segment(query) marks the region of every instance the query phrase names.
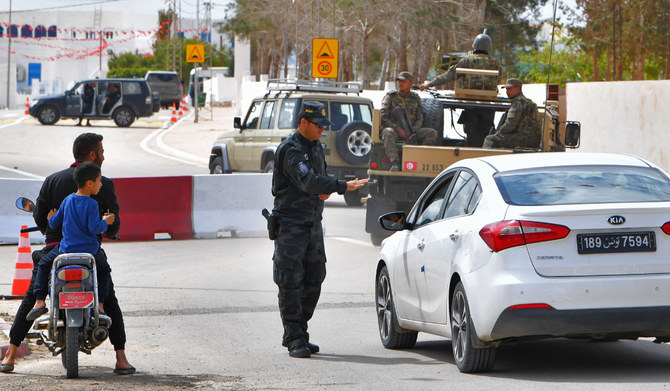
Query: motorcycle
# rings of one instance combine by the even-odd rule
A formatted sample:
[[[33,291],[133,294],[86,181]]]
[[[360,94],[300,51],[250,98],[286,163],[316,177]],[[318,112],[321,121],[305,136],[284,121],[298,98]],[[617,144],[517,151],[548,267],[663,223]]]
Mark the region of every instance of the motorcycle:
[[[33,327],[37,332],[37,344],[44,344],[54,356],[61,355],[63,365],[67,372],[67,378],[78,378],[78,351],[90,354],[92,350],[106,340],[109,334],[109,329],[112,323],[109,317],[99,312],[98,304],[98,292],[97,273],[95,259],[90,253],[68,253],[57,256],[53,264],[50,281],[50,300],[48,306],[49,310],[48,314],[36,320]],[[16,199],[16,207],[27,212],[32,212],[36,206],[32,201],[23,197]],[[24,232],[38,231],[37,226],[20,230]]]

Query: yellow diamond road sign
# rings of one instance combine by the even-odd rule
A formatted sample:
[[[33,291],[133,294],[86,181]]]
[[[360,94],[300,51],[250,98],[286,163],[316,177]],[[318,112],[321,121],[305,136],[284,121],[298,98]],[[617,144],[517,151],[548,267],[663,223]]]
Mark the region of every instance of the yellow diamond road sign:
[[[205,60],[205,53],[204,44],[186,44],[186,61],[190,63],[203,63]]]
[[[329,39],[315,38],[312,43],[313,47],[312,66],[312,78],[337,78],[338,74],[338,59],[339,39]]]

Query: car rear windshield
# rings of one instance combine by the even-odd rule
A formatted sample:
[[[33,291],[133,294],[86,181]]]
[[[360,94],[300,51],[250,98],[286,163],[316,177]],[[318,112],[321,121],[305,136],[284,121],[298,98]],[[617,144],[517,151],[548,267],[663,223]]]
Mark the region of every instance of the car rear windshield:
[[[643,202],[655,202],[670,201],[670,179],[662,172],[654,168],[625,166],[574,166],[510,171],[496,174],[494,178],[506,203],[514,205],[546,205]]]

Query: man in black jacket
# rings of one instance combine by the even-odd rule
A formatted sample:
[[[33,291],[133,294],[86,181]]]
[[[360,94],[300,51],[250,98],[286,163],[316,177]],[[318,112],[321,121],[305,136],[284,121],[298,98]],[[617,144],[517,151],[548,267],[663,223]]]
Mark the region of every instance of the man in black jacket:
[[[42,256],[46,255],[62,238],[61,228],[54,230],[49,227],[47,215],[51,209],[58,209],[63,199],[77,190],[73,177],[74,168],[82,162],[89,161],[101,166],[104,160],[104,150],[102,144],[103,135],[91,133],[85,133],[78,136],[74,141],[73,150],[75,161],[69,168],[52,174],[46,178],[40,190],[33,216],[37,225],[46,236],[46,247],[32,253],[34,267],[31,282],[14,319],[10,332],[10,345],[0,368],[0,372],[9,372],[13,371],[18,348],[32,325],[34,321],[27,321],[26,316],[35,303],[33,288],[38,263]],[[135,369],[128,361],[125,354],[125,344],[126,340],[123,316],[117,300],[112,282],[110,286],[109,293],[103,305],[105,312],[112,320],[112,325],[109,331],[109,338],[116,352],[116,367],[114,372],[118,374],[135,374]],[[115,195],[113,181],[103,176],[102,181],[103,185],[98,195],[92,197],[98,202],[100,214],[109,212],[117,216],[114,223],[108,227],[104,235],[112,239],[118,233],[120,225],[119,208]]]
[[[321,222],[324,202],[334,191],[340,194],[358,189],[367,183],[368,179],[341,180],[328,176],[323,150],[319,140],[324,130],[330,123],[326,116],[325,105],[316,101],[306,101],[302,105],[299,115],[299,129],[278,146],[274,165],[272,192],[275,197],[273,212],[278,218],[278,230],[275,242],[273,278],[279,289],[278,297],[280,313],[284,329],[282,345],[288,348],[290,357],[306,358],[319,351],[319,346],[309,342],[306,323],[311,319],[320,295],[321,285],[326,275],[324,242]]]

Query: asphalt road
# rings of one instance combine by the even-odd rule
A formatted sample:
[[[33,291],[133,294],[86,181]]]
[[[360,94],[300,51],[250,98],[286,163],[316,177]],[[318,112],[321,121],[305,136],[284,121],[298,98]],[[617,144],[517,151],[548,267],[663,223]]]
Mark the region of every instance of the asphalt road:
[[[451,354],[451,341],[422,333],[415,348],[404,350],[384,350],[378,336],[374,305],[374,270],[378,249],[371,246],[364,231],[364,207],[348,208],[339,195],[328,200],[325,215],[327,263],[328,272],[319,305],[309,327],[312,340],[321,346],[321,352],[310,359],[291,359],[281,344],[281,324],[277,307],[277,290],[272,280],[272,242],[264,238],[251,239],[231,238],[204,240],[105,243],[116,289],[126,320],[128,358],[140,373],[127,377],[113,376],[113,350],[107,342],[87,356],[79,353],[81,379],[67,380],[59,358],[44,354],[45,348],[32,346],[36,354],[19,360],[14,374],[0,374],[0,390],[36,390],[62,388],[70,390],[109,389],[163,390],[168,389],[294,390],[463,390],[506,389],[520,390],[555,389],[596,390],[667,389],[670,382],[670,346],[653,344],[649,341],[592,342],[557,339],[531,342],[501,347],[492,373],[469,376],[458,372]],[[44,176],[70,163],[66,156],[72,140],[82,129],[66,125],[53,127],[24,123],[0,129],[0,166],[9,168],[0,172],[1,177]],[[185,175],[204,172],[201,167],[160,156],[168,152],[153,141],[158,154],[149,153],[139,145],[148,135],[162,128],[133,127],[126,129],[93,127],[104,134],[107,159],[102,169],[110,176]],[[215,131],[183,125],[161,135],[169,147],[195,156],[205,136],[215,137]],[[0,246],[0,294],[10,293],[17,246]],[[14,314],[18,301],[0,301],[0,313],[4,318]]]

